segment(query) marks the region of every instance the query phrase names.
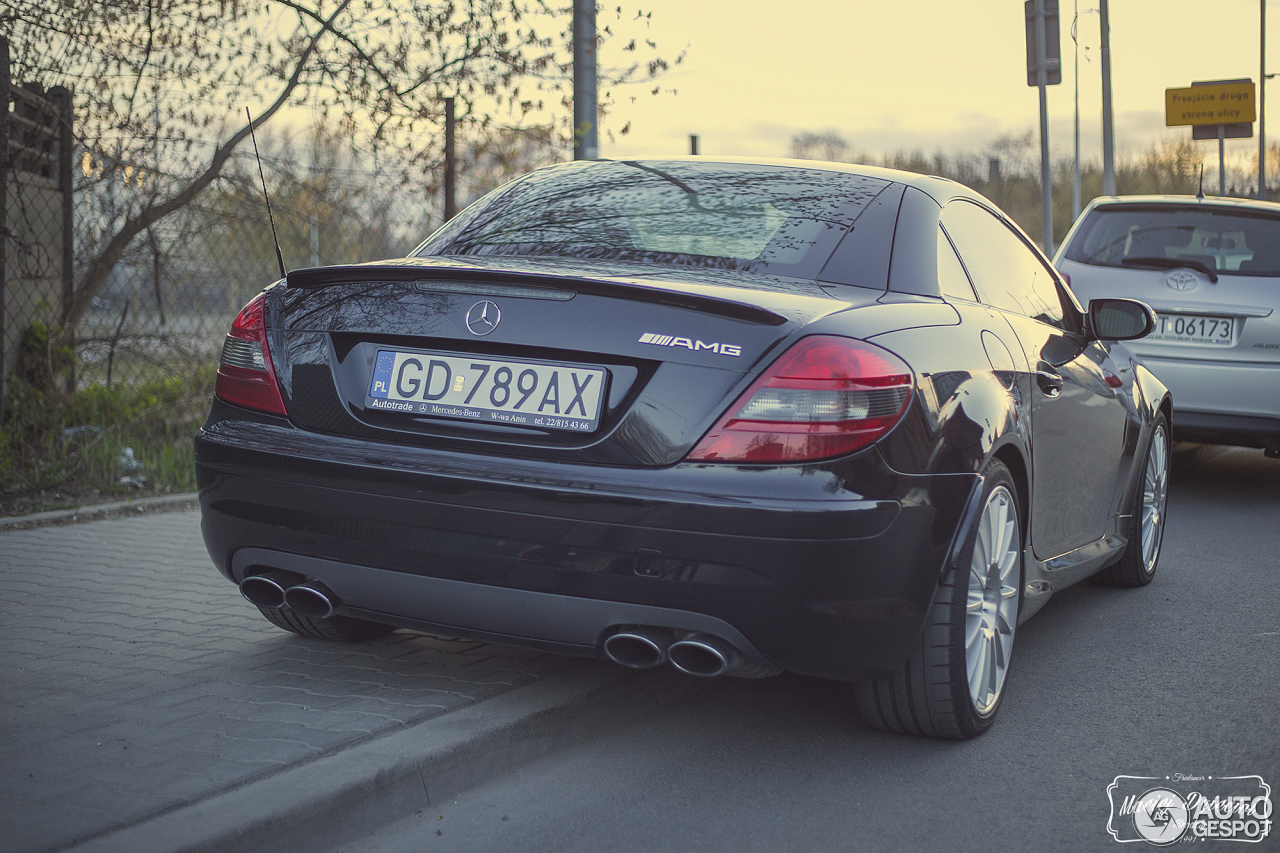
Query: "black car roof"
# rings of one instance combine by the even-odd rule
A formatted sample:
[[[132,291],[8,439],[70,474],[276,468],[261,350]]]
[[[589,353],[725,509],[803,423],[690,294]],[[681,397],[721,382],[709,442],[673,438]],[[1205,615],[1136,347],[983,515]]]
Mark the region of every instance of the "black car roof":
[[[872,177],[907,185],[926,193],[941,205],[952,198],[963,197],[989,205],[989,201],[980,194],[959,183],[947,178],[888,168],[858,164],[811,160],[780,158],[731,157],[692,155],[673,156],[672,155],[619,158],[600,158],[605,160],[655,162],[699,162],[710,163],[775,166],[828,171]],[[553,169],[572,165],[566,163],[544,168]]]

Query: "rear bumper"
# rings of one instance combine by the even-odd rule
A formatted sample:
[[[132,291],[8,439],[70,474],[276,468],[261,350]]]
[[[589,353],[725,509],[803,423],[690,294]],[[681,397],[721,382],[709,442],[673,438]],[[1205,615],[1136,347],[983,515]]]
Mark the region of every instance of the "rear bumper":
[[[210,422],[195,440],[203,534],[214,563],[232,581],[268,568],[289,570],[325,583],[341,599],[340,613],[390,624],[594,656],[605,636],[622,625],[647,625],[715,635],[732,643],[753,663],[829,678],[848,679],[899,667],[917,640],[975,475],[904,476],[887,469],[876,450],[825,465],[772,469],[689,465],[639,470],[490,457],[388,445],[303,432],[283,421],[263,423],[248,424],[229,418]]]
[[[1172,430],[1174,440],[1212,444],[1220,444],[1272,449],[1280,449],[1280,418],[1264,418],[1212,413],[1179,411],[1175,409]]]
[[[1142,362],[1170,389],[1173,401],[1173,437],[1178,440],[1258,447],[1280,447],[1280,364],[1192,361],[1145,355]]]

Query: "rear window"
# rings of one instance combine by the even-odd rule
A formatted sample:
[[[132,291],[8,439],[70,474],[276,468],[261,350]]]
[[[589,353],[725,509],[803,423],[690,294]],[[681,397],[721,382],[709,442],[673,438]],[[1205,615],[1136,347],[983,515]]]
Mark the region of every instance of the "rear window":
[[[593,258],[717,268],[814,278],[863,209],[890,182],[877,178],[804,168],[677,161],[592,161],[540,170],[492,193],[430,237],[413,255],[506,255]]]
[[[1092,210],[1064,255],[1072,261],[1102,266],[1141,266],[1142,257],[1198,262],[1219,273],[1239,275],[1280,276],[1280,218],[1208,206],[1130,205],[1110,205]]]

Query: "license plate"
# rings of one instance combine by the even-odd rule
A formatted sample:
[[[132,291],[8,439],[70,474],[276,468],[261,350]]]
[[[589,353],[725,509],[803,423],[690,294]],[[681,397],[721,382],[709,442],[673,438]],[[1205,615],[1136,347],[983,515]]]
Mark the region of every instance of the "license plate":
[[[590,432],[598,426],[605,381],[605,370],[571,365],[488,359],[450,353],[379,350],[365,406],[375,410],[471,420],[555,430]]]
[[[1160,314],[1157,318],[1156,328],[1148,338],[1154,340],[1194,343],[1216,346],[1232,346],[1235,340],[1235,319],[1229,318],[1184,314]]]

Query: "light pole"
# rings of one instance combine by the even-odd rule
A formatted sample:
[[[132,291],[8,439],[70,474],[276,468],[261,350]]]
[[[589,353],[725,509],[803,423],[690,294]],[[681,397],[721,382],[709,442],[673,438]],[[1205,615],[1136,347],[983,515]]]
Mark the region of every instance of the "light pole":
[[[1100,48],[1102,80],[1103,166],[1102,195],[1116,195],[1116,182],[1114,162],[1114,139],[1111,82],[1109,17],[1108,0],[1100,0],[1101,42]]]
[[[598,137],[598,91],[596,45],[596,0],[573,0],[573,33],[574,139],[574,160],[599,158]]]
[[[1049,156],[1049,149],[1046,88],[1049,83],[1048,72],[1045,0],[1032,0],[1031,7],[1034,16],[1032,38],[1034,46],[1034,62],[1036,70],[1036,83],[1039,94],[1043,243],[1045,253],[1051,256],[1054,250],[1051,192],[1051,170]]]
[[[1074,159],[1072,216],[1073,220],[1078,217],[1081,207],[1080,141],[1079,76],[1079,53],[1078,22],[1080,15],[1078,8],[1078,0],[1073,5],[1074,12],[1070,33],[1073,40],[1075,56],[1074,63]],[[1099,10],[1091,8],[1085,10],[1084,14],[1088,14]]]
[[[1259,162],[1258,167],[1258,198],[1264,201],[1266,197],[1265,168],[1266,149],[1265,144],[1265,88],[1267,77],[1265,69],[1265,55],[1266,35],[1265,31],[1266,13],[1266,0],[1260,0],[1260,73],[1258,91],[1259,108],[1258,113]]]

